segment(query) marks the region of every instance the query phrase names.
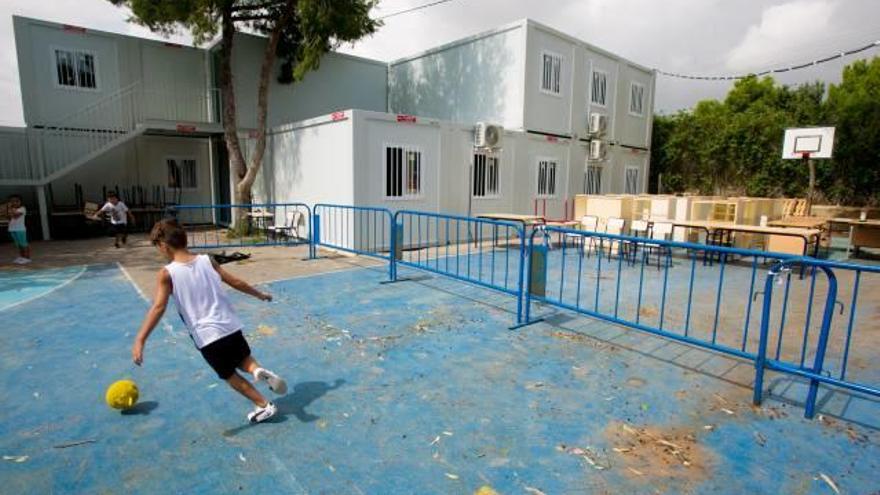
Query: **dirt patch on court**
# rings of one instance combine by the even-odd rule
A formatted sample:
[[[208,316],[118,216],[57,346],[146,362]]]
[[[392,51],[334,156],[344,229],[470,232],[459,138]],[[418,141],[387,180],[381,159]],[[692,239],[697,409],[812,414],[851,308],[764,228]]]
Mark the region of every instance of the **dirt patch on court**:
[[[639,377],[631,377],[626,380],[626,385],[633,388],[640,388],[646,385],[646,380]]]
[[[275,334],[277,330],[273,327],[267,325],[261,324],[256,328],[257,333],[263,336],[271,336]]]
[[[658,315],[659,311],[657,307],[653,306],[644,306],[640,308],[639,313],[642,317],[653,317]]]
[[[650,426],[640,427],[620,422],[612,422],[603,433],[610,443],[615,466],[619,466],[622,472],[629,477],[647,481],[655,480],[660,482],[674,479],[677,483],[692,484],[709,478],[715,461],[715,454],[699,443],[696,430],[680,427],[662,429]]]
[[[617,350],[616,347],[603,343],[592,337],[577,332],[562,330],[554,330],[549,334],[553,337],[559,339],[582,344],[597,349],[606,349],[614,351]]]

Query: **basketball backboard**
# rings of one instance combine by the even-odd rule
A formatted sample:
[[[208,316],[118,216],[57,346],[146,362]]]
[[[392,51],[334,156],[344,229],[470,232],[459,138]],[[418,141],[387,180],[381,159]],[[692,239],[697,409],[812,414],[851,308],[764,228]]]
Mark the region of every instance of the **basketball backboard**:
[[[835,127],[812,127],[810,128],[790,128],[785,130],[782,155],[782,159],[801,159],[805,157],[812,159],[832,158]]]

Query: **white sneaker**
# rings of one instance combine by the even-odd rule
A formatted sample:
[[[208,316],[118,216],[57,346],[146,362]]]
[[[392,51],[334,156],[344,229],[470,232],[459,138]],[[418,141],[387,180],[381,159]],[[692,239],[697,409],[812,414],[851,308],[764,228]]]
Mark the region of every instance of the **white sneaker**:
[[[254,411],[250,412],[247,416],[249,422],[254,423],[259,423],[265,421],[274,416],[277,412],[277,408],[272,402],[268,402],[265,407],[256,407]]]
[[[30,262],[30,260],[22,257],[18,257],[12,262],[16,264],[22,265],[26,264]]]
[[[28,258],[21,258],[21,260],[20,264],[24,265],[32,262],[32,260]]]
[[[265,381],[273,392],[279,395],[284,395],[287,391],[287,385],[284,379],[271,371],[263,368],[257,368],[253,374],[257,381]]]

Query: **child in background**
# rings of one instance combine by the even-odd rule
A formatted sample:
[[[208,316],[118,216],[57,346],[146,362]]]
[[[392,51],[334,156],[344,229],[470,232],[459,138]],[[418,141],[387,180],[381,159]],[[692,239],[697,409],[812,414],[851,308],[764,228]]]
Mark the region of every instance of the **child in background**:
[[[19,253],[19,257],[14,260],[14,263],[22,265],[27,264],[31,262],[31,251],[28,243],[25,220],[26,220],[26,209],[22,204],[22,198],[18,195],[10,195],[8,207],[10,220],[9,219],[8,230],[13,242]]]
[[[135,364],[142,365],[144,344],[164,313],[169,297],[173,296],[175,304],[196,346],[210,366],[236,391],[253,402],[256,407],[247,417],[252,424],[264,421],[275,415],[277,407],[269,401],[246,379],[236,371],[241,370],[253,376],[256,381],[265,381],[275,394],[285,394],[287,390],[286,382],[273,372],[263,368],[251,355],[249,346],[242,333],[242,325],[220,285],[224,282],[235,289],[264,301],[272,301],[272,296],[258,290],[224,270],[207,255],[197,255],[187,250],[187,233],[174,219],[166,219],[156,223],[150,234],[151,242],[170,263],[159,270],[157,288],[153,303],[146,316],[135,339],[131,353]]]
[[[109,213],[111,226],[110,230],[115,239],[115,247],[120,249],[120,243],[124,245],[127,241],[127,227],[128,221],[134,222],[134,217],[127,206],[122,202],[114,191],[107,192],[107,202],[96,212],[95,217],[98,220],[103,213]]]

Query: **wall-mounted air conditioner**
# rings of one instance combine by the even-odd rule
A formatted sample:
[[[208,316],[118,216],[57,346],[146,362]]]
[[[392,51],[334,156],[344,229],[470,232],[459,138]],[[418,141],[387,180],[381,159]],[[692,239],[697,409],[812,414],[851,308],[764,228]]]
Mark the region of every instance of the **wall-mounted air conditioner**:
[[[488,148],[492,149],[501,147],[503,135],[503,127],[499,125],[490,124],[483,122],[476,123],[474,134],[474,146],[477,148]]]
[[[592,140],[589,147],[588,160],[593,161],[599,161],[604,159],[606,155],[607,144],[603,141],[597,140]]]
[[[603,114],[596,113],[592,113],[589,117],[588,128],[588,133],[593,136],[599,136],[604,134],[607,126],[607,116]]]

